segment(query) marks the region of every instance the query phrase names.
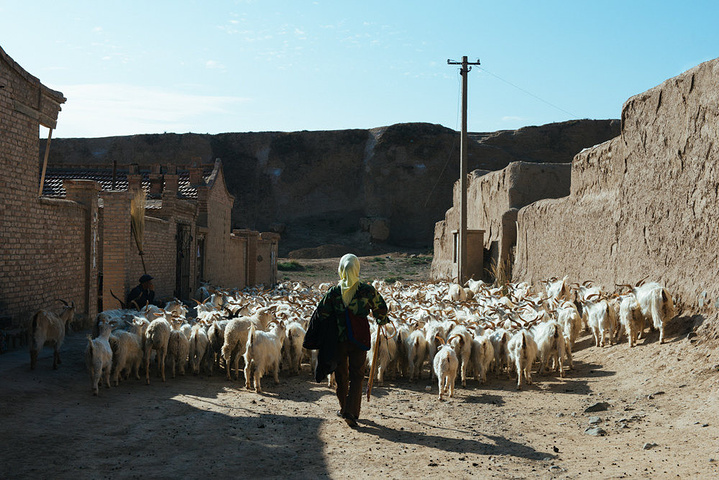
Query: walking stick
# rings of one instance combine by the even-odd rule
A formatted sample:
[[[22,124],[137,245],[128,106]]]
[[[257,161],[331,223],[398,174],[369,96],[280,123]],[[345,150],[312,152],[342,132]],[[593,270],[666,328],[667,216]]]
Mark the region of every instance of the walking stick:
[[[375,375],[377,368],[377,363],[376,365],[379,350],[380,332],[383,327],[380,325],[378,325],[375,341],[375,350],[373,354],[372,364],[372,368],[370,372],[368,383],[367,392],[367,401],[370,401],[371,392]]]

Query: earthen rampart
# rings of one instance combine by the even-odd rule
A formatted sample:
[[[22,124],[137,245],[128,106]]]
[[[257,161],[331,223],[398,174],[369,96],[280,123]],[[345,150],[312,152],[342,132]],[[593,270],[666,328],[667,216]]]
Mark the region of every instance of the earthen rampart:
[[[591,280],[611,291],[616,283],[635,283],[645,277],[662,282],[689,305],[699,306],[716,303],[719,293],[716,278],[719,267],[717,241],[719,230],[719,91],[719,58],[702,64],[646,92],[630,98],[622,107],[622,135],[577,155],[573,161],[571,195],[565,198],[539,201],[520,210],[517,252],[514,279],[535,282],[553,276],[569,275],[571,281]]]

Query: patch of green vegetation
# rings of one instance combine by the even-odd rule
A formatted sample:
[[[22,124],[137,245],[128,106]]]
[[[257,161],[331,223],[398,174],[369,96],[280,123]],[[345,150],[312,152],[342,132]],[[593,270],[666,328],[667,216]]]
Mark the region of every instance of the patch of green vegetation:
[[[381,263],[385,263],[385,258],[381,257],[373,257],[375,258],[371,259],[372,262]]]
[[[398,281],[402,280],[402,277],[397,276],[397,277],[394,276],[383,279],[385,280],[383,281],[388,284],[393,284]]]
[[[419,257],[410,258],[408,263],[415,265],[423,265],[430,264],[432,260],[431,257],[423,257],[417,256]]]
[[[289,261],[291,262],[286,262],[278,263],[277,268],[281,271],[304,271],[305,267],[296,261]]]

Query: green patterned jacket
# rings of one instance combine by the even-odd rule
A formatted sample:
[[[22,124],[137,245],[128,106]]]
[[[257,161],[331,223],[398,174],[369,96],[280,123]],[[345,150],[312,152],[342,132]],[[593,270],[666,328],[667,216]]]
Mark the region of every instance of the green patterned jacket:
[[[366,283],[360,282],[356,292],[348,307],[351,312],[357,316],[364,317],[368,317],[370,310],[378,325],[385,325],[389,320],[387,316],[388,308],[383,298],[372,285]],[[338,323],[339,341],[345,341],[348,339],[344,313],[345,306],[342,300],[340,285],[334,285],[324,296],[317,307],[319,315],[324,318],[334,314]]]

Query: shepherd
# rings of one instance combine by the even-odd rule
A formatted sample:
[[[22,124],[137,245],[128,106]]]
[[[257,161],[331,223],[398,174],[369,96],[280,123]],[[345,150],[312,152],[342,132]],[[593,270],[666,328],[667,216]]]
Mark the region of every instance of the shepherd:
[[[365,373],[366,354],[371,345],[368,315],[370,311],[379,326],[388,323],[388,308],[383,298],[373,286],[359,280],[360,264],[359,260],[354,254],[346,254],[340,260],[338,270],[340,281],[326,293],[317,306],[316,314],[322,321],[332,317],[336,318],[338,333],[336,353],[337,366],[335,372],[337,388],[336,392],[340,407],[337,413],[351,428],[356,428],[360,412],[362,392],[362,383]]]
[[[129,307],[139,310],[149,304],[157,304],[154,300],[155,296],[154,286],[152,281],[154,277],[148,274],[144,274],[139,279],[139,284],[131,290],[128,295],[126,305]]]

